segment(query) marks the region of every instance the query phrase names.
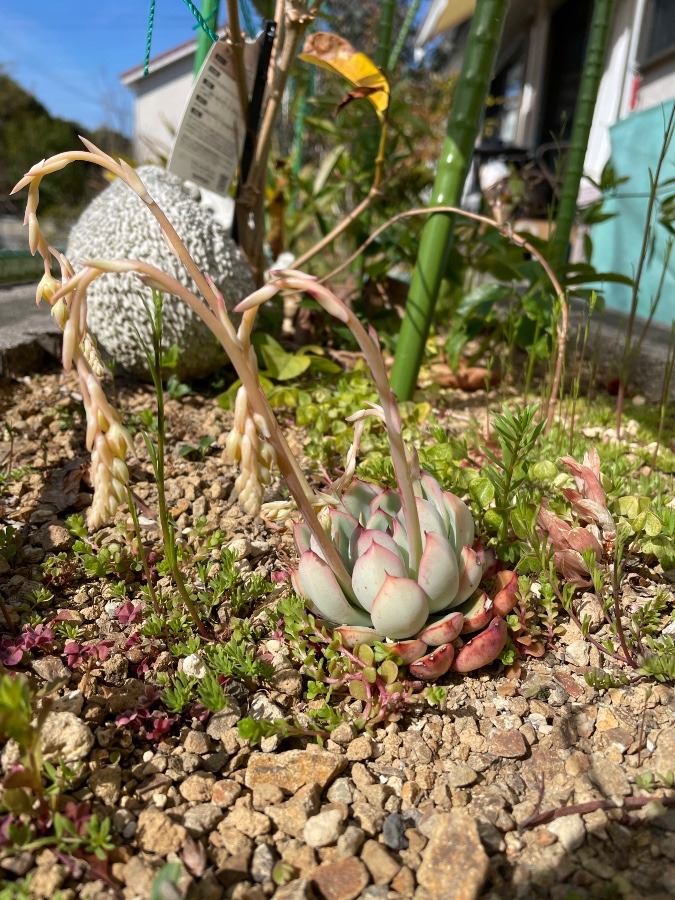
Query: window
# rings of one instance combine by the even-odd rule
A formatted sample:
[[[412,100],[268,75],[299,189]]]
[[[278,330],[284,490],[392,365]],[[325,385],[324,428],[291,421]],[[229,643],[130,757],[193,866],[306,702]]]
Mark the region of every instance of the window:
[[[656,61],[663,55],[671,52],[675,53],[675,0],[651,0],[648,5],[643,26],[641,62],[644,66]]]
[[[522,50],[497,73],[492,83],[487,101],[487,107],[482,136],[484,142],[508,145],[515,142],[524,82],[525,62],[524,51]]]

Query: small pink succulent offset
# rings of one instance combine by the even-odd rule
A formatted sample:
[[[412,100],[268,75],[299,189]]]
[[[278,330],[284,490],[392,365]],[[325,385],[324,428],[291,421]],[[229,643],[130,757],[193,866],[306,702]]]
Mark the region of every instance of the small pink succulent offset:
[[[616,535],[616,526],[613,518],[607,507],[606,495],[600,481],[600,461],[597,451],[593,448],[584,455],[583,463],[579,463],[570,456],[561,457],[560,461],[568,468],[576,483],[576,489],[566,487],[562,492],[584,525],[573,525],[555,515],[545,507],[541,508],[538,515],[538,527],[542,537],[547,537],[553,550],[553,561],[556,568],[568,582],[581,586],[587,586],[591,583],[589,570],[583,558],[583,552],[592,551],[599,562],[606,550],[612,548]]]

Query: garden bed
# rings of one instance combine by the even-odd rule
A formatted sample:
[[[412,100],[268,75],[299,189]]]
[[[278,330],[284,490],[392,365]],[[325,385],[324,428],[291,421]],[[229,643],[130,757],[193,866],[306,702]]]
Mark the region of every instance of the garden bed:
[[[123,506],[115,525],[88,536],[78,520],[90,502],[82,409],[75,377],[51,371],[1,385],[3,482],[0,492],[0,589],[15,633],[2,638],[2,657],[7,670],[29,674],[37,691],[51,683],[42,729],[42,750],[47,764],[45,809],[52,809],[52,823],[18,811],[0,818],[2,897],[175,898],[473,898],[670,897],[675,879],[675,816],[672,774],[675,767],[675,689],[646,676],[605,690],[590,686],[583,676],[597,668],[628,676],[631,671],[608,663],[560,608],[543,616],[535,583],[518,608],[517,653],[507,668],[500,662],[471,675],[448,674],[440,680],[445,689],[392,708],[370,729],[359,727],[365,704],[357,697],[321,693],[285,629],[301,608],[285,606],[287,621],[272,612],[291,594],[289,571],[297,559],[291,536],[280,526],[244,515],[230,498],[236,472],[222,457],[232,415],[199,392],[167,401],[167,497],[185,552],[182,567],[209,620],[213,647],[223,647],[218,684],[226,698],[220,711],[209,711],[197,692],[202,644],[174,597],[170,579],[162,570],[153,478],[139,429],[131,478],[155,590],[167,599],[162,622],[140,592],[144,581],[128,511]],[[471,440],[503,399],[517,408],[526,404],[517,394],[432,388],[425,393],[431,403],[407,410],[425,442],[434,426],[469,441],[469,465],[479,466],[480,447]],[[673,574],[635,542],[627,553],[621,580],[621,604],[626,620],[650,607],[658,627],[673,631]],[[627,420],[620,457],[628,458],[626,496],[673,473],[647,463],[652,430]],[[127,420],[152,431],[155,400],[149,387],[119,383],[116,402]],[[578,591],[575,601],[596,644],[612,636],[591,592]],[[590,441],[611,448],[611,428],[596,409],[592,417],[579,407],[575,427]],[[292,409],[279,413],[299,456],[315,438],[295,425]],[[18,747],[10,740],[0,759],[5,777],[19,761]],[[55,835],[53,810],[71,823]],[[277,484],[265,499],[280,499]],[[340,396],[323,402],[340,408]]]

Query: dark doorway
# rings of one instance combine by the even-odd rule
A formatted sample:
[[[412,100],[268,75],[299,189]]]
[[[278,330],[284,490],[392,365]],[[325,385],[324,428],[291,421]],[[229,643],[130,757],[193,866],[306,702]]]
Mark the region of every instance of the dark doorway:
[[[568,141],[571,134],[573,117],[579,90],[593,4],[585,0],[565,0],[552,15],[548,51],[545,94],[541,120],[540,143],[548,143],[552,141]]]

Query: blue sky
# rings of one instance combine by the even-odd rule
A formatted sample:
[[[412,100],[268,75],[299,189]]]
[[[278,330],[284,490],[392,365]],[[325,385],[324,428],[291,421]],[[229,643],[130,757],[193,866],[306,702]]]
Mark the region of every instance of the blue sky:
[[[129,132],[132,127],[132,93],[119,84],[119,74],[143,63],[150,0],[0,0],[0,66],[26,89],[35,95],[51,114],[76,121],[89,128],[106,125]],[[156,0],[156,14],[152,45],[153,56],[193,37],[195,20],[183,0]]]

